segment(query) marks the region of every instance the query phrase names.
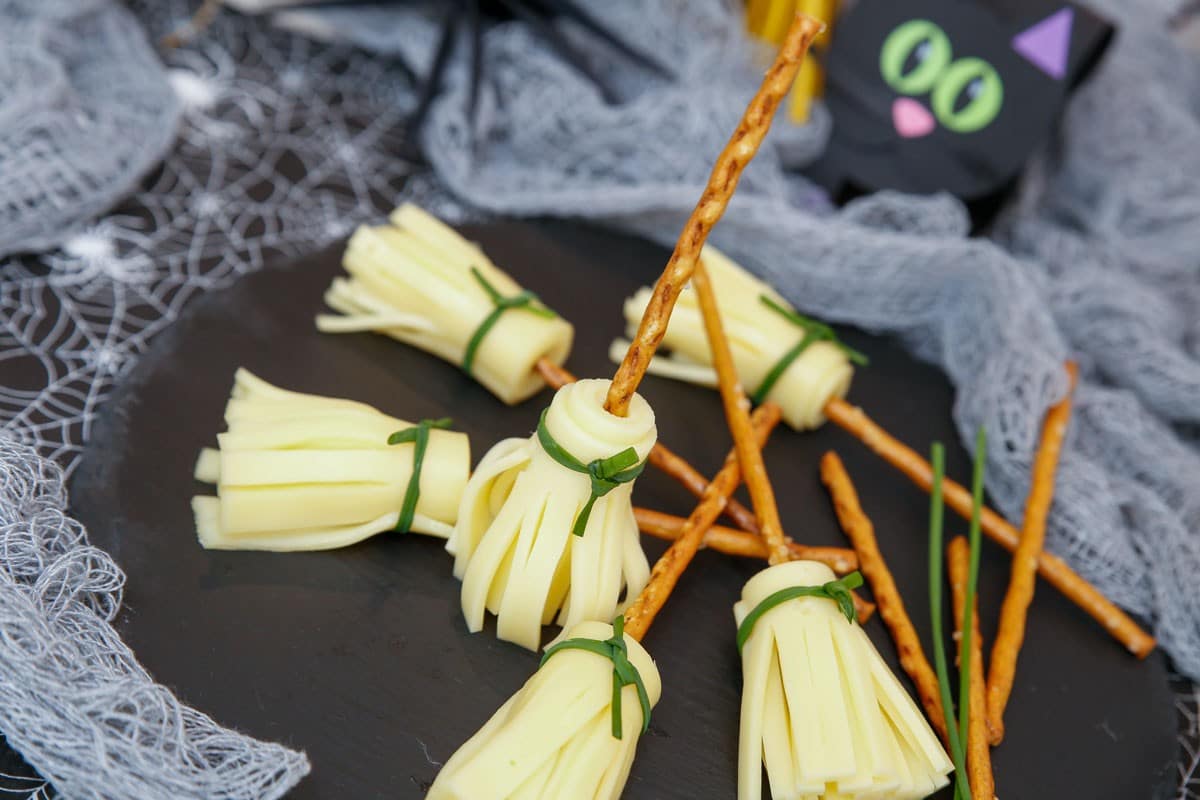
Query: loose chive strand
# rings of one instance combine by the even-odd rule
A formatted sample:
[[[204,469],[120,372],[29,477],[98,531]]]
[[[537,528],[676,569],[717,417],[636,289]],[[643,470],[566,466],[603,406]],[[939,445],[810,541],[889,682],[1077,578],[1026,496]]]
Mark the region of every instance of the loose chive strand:
[[[929,539],[929,589],[934,659],[950,748],[956,775],[956,798],[970,799],[970,792],[967,780],[963,747],[955,717],[944,636],[943,617],[943,550],[944,530],[942,488],[944,473],[944,449],[941,443],[936,442],[932,445],[931,458],[934,475],[931,493]]]
[[[962,743],[967,743],[970,705],[970,678],[974,631],[973,616],[976,601],[981,543],[981,515],[987,442],[986,429],[981,425],[976,436],[972,487],[973,501],[969,532],[969,573],[964,595],[964,617],[962,625],[959,701],[959,736]]]

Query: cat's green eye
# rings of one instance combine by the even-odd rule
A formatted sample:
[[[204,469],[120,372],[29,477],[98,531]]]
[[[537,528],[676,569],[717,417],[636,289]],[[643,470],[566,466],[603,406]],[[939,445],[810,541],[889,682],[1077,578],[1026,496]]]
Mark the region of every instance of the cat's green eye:
[[[927,20],[910,20],[897,27],[888,36],[881,51],[880,68],[883,76],[889,85],[899,93],[913,95],[924,94],[932,89],[943,71],[949,65],[952,55],[951,44],[945,32],[936,24]]]
[[[994,120],[1003,105],[1003,84],[995,68],[986,61],[976,58],[963,58],[950,65],[937,83],[932,95],[932,108],[937,119],[949,130],[959,133],[970,133],[982,129]]]

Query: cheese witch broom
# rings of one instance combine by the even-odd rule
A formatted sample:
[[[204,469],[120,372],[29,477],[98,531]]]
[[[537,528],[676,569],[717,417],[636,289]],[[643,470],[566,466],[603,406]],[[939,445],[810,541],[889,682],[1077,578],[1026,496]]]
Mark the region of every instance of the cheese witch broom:
[[[491,449],[470,480],[448,548],[456,557],[456,571],[463,579],[462,604],[468,627],[478,632],[488,609],[497,616],[497,636],[534,650],[540,645],[542,625],[557,619],[565,634],[579,622],[612,619],[624,598],[636,596],[649,579],[649,567],[641,547],[629,495],[655,441],[654,414],[636,389],[663,334],[676,298],[691,276],[706,237],[726,207],[744,167],[756,153],[796,67],[820,24],[811,19],[799,20],[712,171],[706,190],[688,220],[650,300],[639,330],[612,381],[584,380],[560,388],[527,443],[507,439]]]
[[[445,430],[450,420],[403,421],[358,402],[294,392],[276,387],[240,368],[225,413],[227,431],[217,435],[219,448],[202,450],[194,472],[197,480],[216,485],[216,496],[196,496],[193,507],[199,540],[205,548],[280,551],[328,549],[347,546],[386,530],[411,531],[446,538],[451,534],[470,469],[469,441],[466,434]]]
[[[736,449],[769,554],[769,567],[748,581],[734,610],[744,675],[738,766],[739,800],[759,800],[762,795],[762,769],[765,764],[774,798],[922,798],[946,784],[952,765],[925,718],[856,622],[850,590],[862,582],[859,574],[839,580],[827,566],[813,561],[791,561],[762,455],[752,435],[746,397],[737,377],[711,282],[702,263],[691,278],[719,378],[718,383]]]
[[[724,511],[741,529],[712,525],[703,544],[725,554],[751,558],[767,558],[765,548],[753,514],[734,498],[730,498]],[[668,449],[659,441],[651,450],[648,462],[676,480],[697,498],[701,498],[708,484],[707,480],[684,459]],[[821,561],[839,574],[847,574],[858,569],[858,557],[851,548],[802,545],[788,539],[788,545],[793,558]],[[642,533],[671,541],[679,538],[684,519],[668,514],[634,506],[634,516]],[[553,365],[543,360],[537,367],[549,386],[556,389],[578,380],[562,366]]]
[[[929,463],[844,399],[852,380],[854,364],[866,364],[866,357],[840,342],[831,328],[796,312],[776,290],[709,245],[703,254],[729,334],[733,358],[739,378],[751,389],[751,397],[757,404],[770,399],[783,407],[785,420],[798,431],[818,427],[827,419],[847,431],[928,493],[932,484],[932,470]],[[1144,657],[1154,649],[1155,641],[1136,622],[1059,558],[1044,551],[1036,552],[1038,574],[1096,620],[1135,656]],[[648,372],[712,387],[717,381],[695,292],[683,293],[662,342],[671,355],[655,357]],[[995,511],[983,509],[983,533],[1011,553],[1016,552],[1022,534]],[[971,517],[971,492],[948,478],[944,485],[946,503],[964,519]],[[624,308],[628,329],[632,330],[650,294],[644,287],[626,301]],[[616,340],[611,352],[614,356],[626,346],[624,340]]]

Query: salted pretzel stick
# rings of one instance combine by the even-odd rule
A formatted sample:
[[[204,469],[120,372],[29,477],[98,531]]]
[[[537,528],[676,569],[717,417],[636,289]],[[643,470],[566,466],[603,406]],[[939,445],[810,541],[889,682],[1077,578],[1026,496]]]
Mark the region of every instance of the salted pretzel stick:
[[[1058,557],[1043,550],[1037,554],[1038,574],[1100,624],[1118,641],[1138,658],[1143,658],[1155,649],[1156,640],[1123,611]],[[932,487],[932,469],[927,461],[876,424],[860,409],[840,399],[830,400],[824,409],[827,418],[858,439],[870,449],[905,475],[926,493]],[[1001,516],[985,506],[982,510],[982,529],[990,538],[1010,552],[1016,551],[1020,538],[1018,531]],[[944,498],[947,505],[966,520],[971,518],[972,494],[961,485],[947,478],[943,483]]]
[[[767,548],[761,537],[741,530],[718,525],[713,525],[704,539],[704,546],[725,554],[749,558],[767,559]],[[854,550],[836,547],[807,546],[791,541],[789,545],[792,560],[811,560],[824,563],[839,575],[844,575],[859,569],[859,560]],[[640,530],[647,535],[666,540],[677,540],[684,522],[683,518],[653,510],[634,506],[634,514]]]
[[[788,93],[813,39],[824,30],[824,24],[811,17],[797,15],[772,65],[725,148],[717,159],[702,197],[685,224],[663,274],[658,280],[630,347],[615,374],[604,407],[614,415],[625,416],[630,401],[667,329],[669,318],[679,294],[692,275],[709,232],[725,211],[743,170],[756,153],[769,128],[779,103]]]
[[[686,520],[678,538],[653,566],[649,582],[625,613],[625,633],[640,641],[677,583],[679,578],[700,547],[709,528],[720,514],[725,501],[741,482],[741,471],[735,451],[730,451],[722,468],[708,485],[701,500]],[[758,408],[754,414],[756,425],[768,432],[778,424],[782,413],[778,405],[767,403]]]
[[[674,479],[697,498],[701,498],[708,484],[708,480],[684,459],[658,441],[650,451],[648,461],[666,474]],[[543,357],[536,364],[536,369],[550,387],[557,389],[578,379],[569,371]],[[758,534],[758,528],[752,512],[734,498],[729,498],[723,512],[739,527],[751,534]],[[714,544],[714,549],[721,549]]]
[[[692,279],[692,285],[695,290],[718,379],[718,385],[728,424],[734,437],[735,446],[762,535],[768,551],[768,564],[775,565],[790,561],[790,552],[783,532],[773,489],[768,478],[761,451],[756,445],[751,427],[749,414],[750,402],[737,376],[729,344],[722,325],[713,288],[703,263],[698,261]]]
[[[773,566],[792,560],[791,540],[784,535],[774,494],[765,466],[760,448],[755,440],[749,413],[750,403],[737,376],[729,343],[724,331],[713,288],[704,264],[698,261],[692,279],[692,285],[695,290],[712,356],[727,421],[732,433],[738,458],[768,555],[768,564]],[[861,622],[871,615],[874,608],[852,591],[854,602]],[[768,401],[764,406],[774,405]]]
[[[995,785],[991,759],[986,704],[986,690],[978,610],[977,605],[971,609],[972,623],[969,688],[968,730],[966,743],[968,779],[973,800],[995,800]],[[957,536],[947,546],[947,568],[952,591],[955,625],[955,637],[959,650],[959,665],[962,663],[962,632],[964,628],[964,609],[970,557],[970,548],[966,537]]]
[[[948,741],[937,676],[924,651],[887,564],[879,548],[872,523],[862,509],[857,492],[840,458],[832,451],[827,451],[820,461],[821,479],[829,491],[839,523],[859,556],[860,569],[870,586],[880,614],[894,641],[901,665],[912,681],[927,717],[944,742]]]
[[[1066,395],[1047,411],[1033,466],[1031,485],[1026,503],[1020,539],[1013,558],[1009,585],[1002,605],[999,624],[992,650],[987,682],[987,712],[992,744],[997,745],[1002,741],[1004,733],[1003,715],[1013,687],[1017,662],[1024,637],[1028,610],[1035,592],[1037,558],[1043,549],[1047,519],[1053,497],[1055,474],[1070,417],[1072,398],[1077,379],[1077,366],[1072,362],[1066,362],[1069,383]]]

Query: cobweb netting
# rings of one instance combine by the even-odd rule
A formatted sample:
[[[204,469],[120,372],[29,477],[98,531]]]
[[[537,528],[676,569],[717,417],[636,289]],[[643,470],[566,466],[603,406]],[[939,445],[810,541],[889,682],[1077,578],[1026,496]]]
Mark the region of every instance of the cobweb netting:
[[[135,187],[142,176],[159,162],[173,141],[180,106],[163,77],[157,58],[133,17],[122,6],[102,0],[1,0],[0,11],[0,128],[0,255],[20,249],[35,250],[58,244],[81,222],[108,209]]]
[[[223,728],[206,716],[180,704],[168,689],[154,682],[110,625],[119,607],[124,576],[108,554],[88,544],[82,527],[65,513],[66,497],[61,468],[7,437],[0,437],[0,639],[0,725],[12,746],[40,768],[64,797],[118,799],[156,797],[243,800],[279,797],[310,769],[305,756],[281,746],[262,743]]]
[[[777,125],[784,147],[766,147],[749,169],[713,240],[769,280],[804,312],[900,336],[918,355],[941,365],[957,387],[955,422],[965,442],[982,423],[989,431],[987,488],[1006,517],[1020,520],[1044,411],[1066,390],[1062,364],[1069,355],[1082,364],[1076,416],[1061,460],[1047,544],[1120,604],[1150,620],[1163,646],[1190,677],[1200,677],[1200,595],[1192,588],[1200,567],[1200,453],[1200,360],[1200,65],[1170,40],[1164,23],[1176,3],[1128,5],[1111,0],[1101,4],[1122,29],[1103,66],[1071,104],[1059,137],[1041,154],[990,238],[968,238],[968,216],[954,199],[880,193],[833,211],[821,205],[812,186],[786,168],[818,154],[828,123],[799,128]],[[465,73],[455,74],[452,90],[435,108],[424,140],[440,178],[470,203],[500,212],[591,217],[672,242],[758,78],[727,3],[661,0],[642,4],[598,4],[594,12],[679,71],[679,86],[660,85],[594,49],[597,68],[619,80],[630,101],[606,106],[593,87],[517,25],[495,29],[485,43],[491,81],[478,131],[486,143],[473,159],[465,113]],[[343,18],[341,34],[354,36]]]

